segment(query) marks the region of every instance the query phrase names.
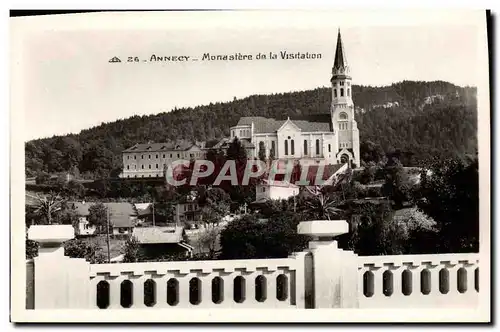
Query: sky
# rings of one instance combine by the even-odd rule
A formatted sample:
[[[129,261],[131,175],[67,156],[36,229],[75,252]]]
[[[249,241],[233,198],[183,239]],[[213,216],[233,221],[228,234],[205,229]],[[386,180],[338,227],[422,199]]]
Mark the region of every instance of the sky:
[[[154,13],[116,16],[89,14],[15,21],[10,27],[13,32],[12,107],[24,113],[24,140],[77,132],[100,124],[139,115],[167,112],[174,108],[200,105],[253,95],[305,90],[328,86],[334,57],[338,29],[340,28],[347,58],[354,84],[382,86],[405,80],[443,80],[459,85],[478,85],[478,55],[484,31],[477,16],[460,12],[446,13],[426,12],[385,13],[370,12],[242,13]],[[202,61],[203,53],[218,54],[252,54],[254,61]],[[281,51],[322,54],[320,59],[298,60],[281,60]],[[149,62],[153,54],[160,56],[190,56],[190,62]],[[259,52],[268,56],[270,52],[277,54],[277,59],[254,59]],[[114,55],[122,59],[121,63],[108,63]],[[138,57],[140,62],[126,63],[127,57]]]

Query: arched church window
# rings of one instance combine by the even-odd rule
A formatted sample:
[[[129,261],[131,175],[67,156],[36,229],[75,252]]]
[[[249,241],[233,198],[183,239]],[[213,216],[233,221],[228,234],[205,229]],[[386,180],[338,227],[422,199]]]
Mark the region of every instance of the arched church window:
[[[320,142],[318,138],[316,141],[316,155],[319,155],[320,153]]]
[[[343,112],[339,114],[339,120],[344,120],[344,121],[348,119],[348,117],[346,113],[344,112]]]
[[[337,98],[337,90],[336,89],[332,90],[334,91],[334,98]]]
[[[294,155],[294,140],[291,140],[291,155]]]
[[[304,155],[307,155],[308,153],[307,140],[304,140]]]
[[[343,97],[344,95],[344,89],[342,88],[340,88],[340,97]]]
[[[289,141],[285,140],[284,145],[285,150],[284,153],[286,155],[288,155],[288,142]]]
[[[350,94],[350,90],[351,89],[347,88],[347,95],[349,98]]]

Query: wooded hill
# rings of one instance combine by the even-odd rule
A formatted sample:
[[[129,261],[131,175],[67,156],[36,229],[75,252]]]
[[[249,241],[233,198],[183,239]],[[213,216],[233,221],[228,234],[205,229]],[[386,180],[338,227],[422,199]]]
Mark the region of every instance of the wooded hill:
[[[41,172],[55,173],[68,172],[88,178],[98,178],[118,175],[121,165],[121,151],[137,143],[150,141],[161,142],[178,139],[203,140],[213,140],[228,136],[230,127],[235,125],[241,116],[262,116],[279,118],[329,112],[332,92],[328,86],[312,90],[268,95],[255,95],[223,103],[212,103],[208,105],[178,109],[154,115],[136,116],[86,129],[77,134],[33,140],[25,143],[26,169],[27,176],[35,176]],[[405,166],[417,166],[429,157],[462,156],[475,153],[477,146],[477,116],[476,87],[459,87],[443,81],[426,82],[404,81],[383,87],[353,86],[353,97],[356,108],[356,117],[360,134],[362,159],[366,162],[379,159],[376,154],[390,153],[399,150],[413,156],[404,161]]]

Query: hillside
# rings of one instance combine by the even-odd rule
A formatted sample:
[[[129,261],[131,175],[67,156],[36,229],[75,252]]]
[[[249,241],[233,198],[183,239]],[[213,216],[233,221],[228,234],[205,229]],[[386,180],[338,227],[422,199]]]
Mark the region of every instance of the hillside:
[[[208,140],[220,138],[229,134],[229,129],[243,116],[262,116],[280,118],[288,116],[328,112],[331,100],[330,88],[323,87],[312,90],[268,95],[255,95],[225,103],[212,103],[208,105],[173,110],[167,113],[145,116],[137,116],[108,123],[74,134],[30,141],[25,144],[26,176],[33,176],[42,171],[52,173],[66,171],[77,173],[87,178],[102,177],[117,174],[121,165],[121,151],[139,142],[154,141],[159,142],[177,139]],[[362,158],[369,162],[371,152],[366,150],[367,145],[388,154],[396,150],[413,153],[413,159],[407,162],[408,166],[418,165],[422,160],[435,155],[462,155],[475,152],[477,140],[476,88],[463,88],[443,81],[427,82],[405,81],[382,87],[353,86],[353,95],[362,145]]]

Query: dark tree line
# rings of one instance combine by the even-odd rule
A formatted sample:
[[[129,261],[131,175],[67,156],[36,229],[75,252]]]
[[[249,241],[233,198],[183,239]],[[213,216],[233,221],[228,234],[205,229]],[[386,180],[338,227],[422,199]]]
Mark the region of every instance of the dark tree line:
[[[225,103],[212,103],[208,105],[178,109],[154,115],[138,116],[103,124],[76,134],[33,140],[25,144],[26,176],[36,176],[42,172],[50,173],[69,172],[80,177],[92,179],[116,176],[121,171],[123,150],[139,142],[153,141],[158,142],[180,139],[207,141],[229,136],[229,128],[237,123],[241,116],[260,116],[280,118],[329,112],[331,98],[331,88],[324,87],[312,90],[268,95],[255,95]],[[384,154],[398,151],[411,154],[411,159],[402,162],[406,166],[416,165],[430,156],[439,154],[447,157],[472,153],[476,146],[477,116],[475,97],[476,88],[462,88],[446,82],[419,82],[405,81],[383,87],[353,86],[353,97],[357,110],[357,118],[361,142],[377,144]],[[423,99],[433,95],[444,96],[431,105],[426,105]],[[397,102],[399,106],[387,109],[375,106],[388,102]],[[367,162],[371,158],[363,154],[362,159]]]

